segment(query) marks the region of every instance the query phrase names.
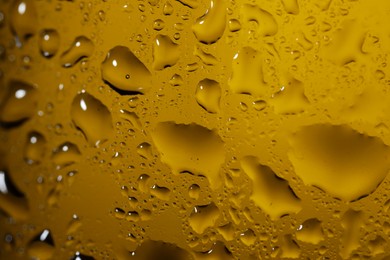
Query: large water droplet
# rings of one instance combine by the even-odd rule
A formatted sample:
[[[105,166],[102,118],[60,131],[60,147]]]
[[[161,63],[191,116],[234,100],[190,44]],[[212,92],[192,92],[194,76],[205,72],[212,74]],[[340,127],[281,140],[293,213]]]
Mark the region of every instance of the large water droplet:
[[[358,132],[345,125],[337,125],[320,124],[303,127],[299,132],[297,132],[291,140],[293,151],[288,154],[298,176],[308,185],[314,185],[322,189],[335,197],[350,201],[358,199],[373,192],[386,176],[390,167],[390,148],[382,142],[379,138],[366,135]],[[313,169],[316,169],[316,174],[313,176]]]
[[[220,177],[220,167],[224,160],[224,149],[222,140],[215,132],[199,125],[195,124],[186,125],[184,124],[176,124],[172,122],[162,122],[157,125],[152,135],[155,144],[161,155],[161,160],[169,165],[172,169],[174,173],[179,173],[189,171],[196,175],[206,176],[209,181],[212,188],[216,188],[221,184]]]
[[[101,67],[103,80],[107,82],[112,87],[120,94],[126,94],[126,92],[136,92],[143,93],[149,89],[152,85],[151,80],[151,74],[147,68],[127,47],[123,46],[116,46],[109,51]]]
[[[196,21],[192,28],[194,33],[196,37],[200,42],[210,44],[215,42],[222,37],[226,26],[226,8],[224,0],[211,0],[209,9],[207,9],[206,13]]]
[[[82,92],[76,96],[73,100],[71,110],[71,116],[74,123],[84,134],[89,143],[93,145],[98,145],[111,138],[113,132],[112,119],[111,114],[105,105],[99,100],[86,92]]]
[[[252,181],[253,187],[251,198],[255,203],[258,206],[263,210],[274,220],[275,220],[284,215],[299,212],[302,208],[299,198],[295,194],[287,181],[275,174],[273,170],[267,166],[260,164],[257,158],[251,156],[247,156],[241,160],[241,166],[244,171]]]

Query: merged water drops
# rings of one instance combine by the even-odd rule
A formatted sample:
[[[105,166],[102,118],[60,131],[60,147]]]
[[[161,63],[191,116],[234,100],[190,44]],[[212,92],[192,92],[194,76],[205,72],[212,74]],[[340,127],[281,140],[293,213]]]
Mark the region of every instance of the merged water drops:
[[[0,183],[1,259],[258,259],[389,259],[389,175],[389,86],[388,60],[390,31],[387,25],[390,2],[385,0],[370,1],[290,0],[253,2],[214,0],[149,0],[144,2],[120,1],[91,2],[13,0],[0,3]]]

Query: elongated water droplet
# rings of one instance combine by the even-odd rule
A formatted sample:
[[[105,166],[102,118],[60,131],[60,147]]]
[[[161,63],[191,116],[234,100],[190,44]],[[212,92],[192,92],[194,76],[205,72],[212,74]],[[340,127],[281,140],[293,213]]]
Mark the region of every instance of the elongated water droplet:
[[[38,28],[38,15],[35,4],[35,0],[17,0],[12,3],[10,12],[11,20],[11,27],[13,32],[18,36],[20,40],[25,39],[35,34]]]
[[[64,52],[61,56],[61,62],[62,66],[67,67],[71,67],[83,58],[88,57],[92,55],[94,50],[94,45],[92,41],[88,38],[84,36],[80,36],[76,37],[72,44],[70,48]]]
[[[74,123],[84,134],[89,143],[93,145],[98,145],[104,142],[110,138],[113,133],[112,118],[111,114],[105,105],[99,100],[86,92],[82,92],[76,96],[73,100],[71,110],[71,116]]]
[[[224,31],[226,26],[226,8],[224,0],[211,0],[209,8],[204,15],[197,20],[195,24],[192,28],[195,35],[198,40],[203,43],[210,44],[215,42],[222,37]]]

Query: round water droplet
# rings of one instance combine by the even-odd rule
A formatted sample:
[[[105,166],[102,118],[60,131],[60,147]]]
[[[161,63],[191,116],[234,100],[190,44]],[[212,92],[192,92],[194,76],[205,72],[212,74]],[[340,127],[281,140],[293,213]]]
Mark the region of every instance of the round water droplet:
[[[160,19],[156,19],[153,24],[153,29],[157,31],[159,31],[163,29],[164,27],[164,21]]]

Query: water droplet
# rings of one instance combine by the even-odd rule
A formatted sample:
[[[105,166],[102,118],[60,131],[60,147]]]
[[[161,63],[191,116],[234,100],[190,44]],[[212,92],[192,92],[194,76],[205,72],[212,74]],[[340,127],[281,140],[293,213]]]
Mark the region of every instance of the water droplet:
[[[152,134],[153,139],[157,149],[161,155],[161,160],[170,166],[173,172],[177,174],[188,171],[196,175],[203,175],[208,179],[212,188],[216,188],[221,185],[219,169],[225,158],[223,142],[217,133],[202,126],[195,124],[186,125],[184,124],[176,124],[172,122],[163,122],[158,124]]]
[[[282,0],[282,5],[283,3],[284,8],[287,13],[296,15],[299,14],[299,8],[298,1],[296,0]]]
[[[201,190],[200,191],[200,186],[196,184],[192,184],[189,188],[189,197],[190,197],[196,200],[199,198]]]
[[[168,1],[164,4],[163,9],[163,14],[166,15],[170,15],[172,14],[174,10],[172,4]]]
[[[167,67],[169,67],[173,66],[177,63],[179,59],[181,54],[179,49],[179,45],[173,42],[169,37],[170,36],[162,35],[157,35],[155,39],[155,42],[153,48],[153,68],[156,70],[161,70]]]
[[[218,219],[220,215],[220,212],[218,207],[213,203],[205,205],[203,205],[194,207],[192,212],[188,219],[189,223],[192,228],[196,233],[201,234],[209,227],[213,227]]]
[[[183,84],[183,80],[181,76],[177,74],[174,74],[169,81],[170,84],[175,87],[181,86]]]
[[[229,85],[233,93],[244,94],[249,94],[258,97],[264,95],[267,88],[263,75],[263,60],[260,55],[258,51],[250,47],[243,47],[240,51],[236,53],[233,59],[232,69],[232,73],[231,77],[229,81]]]
[[[38,28],[38,24],[37,22],[38,18],[38,14],[36,9],[34,0],[17,0],[12,3],[10,12],[11,22],[10,20],[12,32],[17,35],[20,40],[25,39],[35,34]]]
[[[284,82],[282,82],[282,86],[278,92],[273,95],[270,102],[274,107],[276,113],[285,114],[293,114],[303,112],[306,107],[309,103],[308,99],[304,93],[304,87],[303,82],[291,77],[290,77]]]
[[[144,64],[126,47],[122,46],[116,46],[108,52],[106,57],[101,66],[103,80],[107,82],[110,86],[120,94],[130,94],[134,92],[139,93],[143,93],[148,90],[151,86],[151,74]],[[130,79],[126,79],[126,75],[130,75]]]
[[[41,31],[39,40],[38,45],[39,43],[39,48],[41,53],[44,57],[49,58],[55,55],[57,52],[59,48],[60,44],[60,37],[58,32],[54,29],[46,29],[42,31]]]
[[[240,234],[240,239],[246,246],[250,246],[254,244],[256,241],[256,236],[253,230],[249,229],[247,229],[247,230]]]
[[[76,96],[73,100],[71,110],[71,116],[74,123],[84,134],[89,143],[93,145],[98,145],[108,140],[112,136],[113,132],[112,119],[111,114],[105,105],[99,100],[86,92],[82,92]]]
[[[61,56],[61,64],[65,67],[71,67],[83,58],[91,56],[95,48],[93,43],[91,40],[84,36],[79,36],[77,37],[76,37],[72,44],[70,48],[64,52]]]
[[[211,0],[209,10],[208,8],[206,12],[202,17],[198,18],[195,24],[192,28],[195,35],[198,40],[203,43],[210,44],[215,42],[222,37],[224,31],[226,26],[226,11],[225,2],[220,0]]]
[[[145,141],[137,146],[137,153],[142,157],[146,159],[151,160],[153,158],[152,149],[151,145]]]
[[[195,95],[197,103],[202,107],[208,112],[211,113],[215,113],[219,112],[220,108],[221,90],[220,84],[217,81],[205,78],[198,83]]]
[[[257,158],[250,156],[248,156],[241,160],[241,166],[244,171],[252,181],[253,185],[251,198],[255,203],[258,206],[271,217],[274,221],[284,215],[299,212],[302,208],[299,198],[295,194],[287,181],[279,176],[269,167],[259,163]],[[274,193],[275,190],[279,190],[277,194]]]
[[[115,208],[114,214],[117,219],[124,219],[126,217],[126,213],[123,209],[119,208]]]
[[[257,101],[253,101],[252,104],[255,110],[260,111],[262,111],[264,108],[265,110],[265,108],[267,104],[264,100],[255,100]]]
[[[78,147],[74,144],[70,142],[65,142],[57,147],[53,152],[52,157],[53,162],[55,163],[58,169],[62,168],[75,163],[79,161],[80,160],[80,156],[81,154]]]
[[[322,223],[318,219],[314,218],[305,221],[299,226],[297,231],[296,234],[296,238],[301,241],[308,243],[317,244],[323,240],[324,240],[324,235],[323,230],[321,225]]]
[[[24,158],[28,164],[33,164],[40,163],[43,158],[45,152],[46,144],[46,139],[41,133],[34,131],[28,134],[27,142],[26,142],[24,154]]]
[[[30,242],[27,248],[27,252],[30,257],[36,259],[44,259],[42,260],[50,259],[53,257],[55,250],[54,241],[51,235],[51,234],[50,230],[46,229],[45,229]]]
[[[256,35],[257,34],[258,34],[264,37],[267,36],[271,36],[275,35],[278,31],[278,25],[275,19],[272,14],[256,5],[244,4],[241,11],[242,13],[242,20],[248,25],[252,22],[256,22],[256,24],[261,25],[257,27]],[[249,28],[244,28],[248,31],[250,31]]]
[[[163,200],[169,201],[170,197],[170,189],[166,187],[164,187],[154,184],[151,188],[150,193],[160,199]]]
[[[160,19],[156,19],[153,24],[153,29],[157,31],[159,31],[163,29],[164,27],[164,21]]]
[[[10,216],[18,220],[25,220],[28,216],[28,204],[27,200],[25,196],[17,187],[11,178],[11,177],[7,171],[0,170],[0,206],[1,210],[5,212]]]
[[[389,169],[389,147],[383,143],[381,139],[363,134],[358,132],[346,125],[339,125],[319,124],[304,127],[296,133],[290,142],[294,150],[288,154],[297,174],[303,181],[307,185],[315,185],[331,195],[338,198],[349,201],[355,200],[373,192],[386,176]],[[312,169],[316,169],[316,173],[313,177]],[[347,189],[345,183],[349,183]]]
[[[25,82],[13,80],[8,84],[8,88],[6,93],[5,98],[1,103],[0,110],[0,121],[5,124],[16,125],[22,123],[26,120],[30,119],[36,112],[38,100],[38,92],[35,87]]]
[[[239,21],[236,19],[230,19],[228,23],[229,30],[232,32],[235,32],[240,30],[241,29],[241,25]]]

